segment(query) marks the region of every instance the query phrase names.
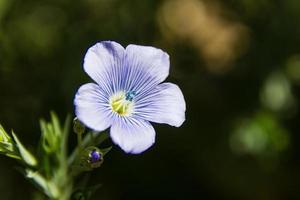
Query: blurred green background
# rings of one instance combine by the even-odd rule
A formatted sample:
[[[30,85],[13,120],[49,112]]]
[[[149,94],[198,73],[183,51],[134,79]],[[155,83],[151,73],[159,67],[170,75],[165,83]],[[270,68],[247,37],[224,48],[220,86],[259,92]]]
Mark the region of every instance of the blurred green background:
[[[116,146],[110,153],[102,167],[92,173],[91,183],[101,183],[102,187],[94,194],[94,199],[112,200],[169,199],[287,200],[300,199],[300,115],[299,111],[300,91],[300,0],[294,0],[145,0],[42,0],[0,0],[0,122],[8,129],[13,129],[25,143],[33,148],[37,143],[40,134],[38,120],[41,117],[49,118],[49,110],[55,110],[62,120],[68,113],[73,113],[73,99],[77,89],[81,84],[91,81],[82,69],[83,58],[87,49],[97,41],[106,40],[114,40],[125,46],[129,44],[151,45],[162,49],[170,54],[171,70],[168,80],[177,83],[184,93],[187,104],[186,121],[181,128],[175,128],[165,125],[154,125],[157,132],[156,144],[142,155],[127,155]],[[0,157],[0,200],[34,199],[36,188],[29,184],[16,169],[17,163],[5,157]],[[75,137],[69,142],[74,145]]]

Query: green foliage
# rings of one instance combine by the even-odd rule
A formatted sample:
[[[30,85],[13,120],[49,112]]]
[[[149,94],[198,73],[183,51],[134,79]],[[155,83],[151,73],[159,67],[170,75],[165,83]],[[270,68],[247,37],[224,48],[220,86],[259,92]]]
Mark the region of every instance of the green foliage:
[[[1,153],[9,157],[11,157],[20,160],[26,165],[30,166],[31,167],[36,167],[37,165],[37,159],[25,148],[16,135],[12,130],[12,139],[6,132],[2,126],[0,124],[0,153]]]
[[[16,147],[12,139],[6,132],[2,126],[0,124],[0,153],[5,155],[9,157],[11,157],[17,159],[21,159],[17,152]]]
[[[265,107],[275,112],[284,112],[282,111],[289,112],[295,108],[295,101],[291,88],[291,84],[285,74],[281,72],[272,72],[266,80],[264,86],[261,91],[261,101],[264,106]]]
[[[76,177],[85,171],[91,171],[96,168],[100,167],[104,160],[103,157],[110,151],[111,147],[102,149],[92,145],[98,145],[104,141],[107,137],[107,134],[96,134],[93,132],[89,132],[84,139],[82,143],[78,140],[78,145],[70,156],[68,156],[68,150],[67,146],[68,142],[68,137],[71,120],[70,116],[66,118],[64,125],[61,124],[56,114],[51,111],[51,119],[49,122],[43,119],[40,120],[41,134],[40,143],[40,147],[38,151],[38,157],[36,157],[31,153],[27,149],[21,142],[15,133],[12,132],[12,137],[8,134],[0,124],[0,153],[19,160],[24,164],[24,176],[31,181],[49,198],[53,200],[66,200],[70,199],[73,192],[74,181]],[[79,194],[77,189],[75,195],[73,195],[75,199],[81,198],[88,199],[97,187],[91,187],[94,189],[82,188]],[[78,134],[78,122],[74,119],[74,126],[73,130],[77,130],[77,135],[82,135],[85,129],[85,127],[80,123],[80,134]],[[101,158],[95,162],[91,162],[91,152],[98,151]]]
[[[25,148],[16,135],[12,132],[12,135],[14,139],[16,147],[18,150],[18,152],[24,162],[28,165],[32,167],[38,166],[37,165],[38,163],[35,157]]]
[[[42,175],[39,172],[28,169],[26,169],[25,175],[27,178],[32,180],[47,196],[52,199],[58,199],[60,194],[59,195],[59,190],[55,184],[49,180],[48,180]]]
[[[51,121],[47,123],[44,119],[40,120],[41,131],[41,135],[40,146],[42,147],[40,152],[41,158],[41,164],[39,167],[39,171],[37,172],[28,171],[27,177],[33,179],[34,181],[50,199],[67,199],[70,197],[72,190],[72,180],[68,177],[67,152],[68,135],[69,131],[70,121],[70,116],[68,116],[63,126],[61,124],[56,114],[51,111]]]
[[[251,118],[247,119],[239,120],[237,123],[236,129],[234,133],[231,138],[231,146],[234,152],[241,154],[250,154],[258,156],[276,157],[280,153],[288,148],[290,138],[286,130],[279,123],[278,119],[274,118],[271,114],[263,112],[259,112]]]

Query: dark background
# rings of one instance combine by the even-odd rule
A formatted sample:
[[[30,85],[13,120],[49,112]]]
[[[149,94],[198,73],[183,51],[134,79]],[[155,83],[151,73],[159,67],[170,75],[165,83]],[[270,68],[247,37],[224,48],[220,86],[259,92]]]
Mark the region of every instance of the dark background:
[[[0,0],[0,121],[9,131],[12,127],[27,146],[35,147],[40,134],[38,120],[42,117],[49,119],[49,110],[55,110],[61,119],[74,111],[73,104],[74,95],[80,85],[90,81],[89,77],[82,70],[83,58],[87,49],[97,41],[106,40],[114,40],[125,46],[131,43],[158,47],[169,53],[171,61],[171,70],[168,80],[178,84],[183,92],[187,103],[186,120],[182,127],[176,128],[166,125],[154,125],[157,133],[156,144],[142,155],[128,155],[117,147],[113,148],[102,167],[92,173],[90,184],[99,183],[103,184],[92,199],[114,200],[167,199],[214,199],[273,200],[300,199],[300,139],[299,135],[300,125],[299,103],[300,98],[300,0],[209,0],[205,1],[195,0],[49,0],[38,1],[30,0]],[[0,157],[0,198],[5,200],[32,199],[37,191],[34,186],[30,185],[16,169],[17,163],[9,158]],[[70,143],[74,145],[75,134]]]

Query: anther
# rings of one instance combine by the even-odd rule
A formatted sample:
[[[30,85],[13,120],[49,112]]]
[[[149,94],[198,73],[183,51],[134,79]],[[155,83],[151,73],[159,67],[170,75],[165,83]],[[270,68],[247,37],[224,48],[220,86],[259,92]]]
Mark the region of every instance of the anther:
[[[132,101],[135,96],[136,96],[136,92],[134,91],[130,91],[126,93],[125,98],[127,101]]]

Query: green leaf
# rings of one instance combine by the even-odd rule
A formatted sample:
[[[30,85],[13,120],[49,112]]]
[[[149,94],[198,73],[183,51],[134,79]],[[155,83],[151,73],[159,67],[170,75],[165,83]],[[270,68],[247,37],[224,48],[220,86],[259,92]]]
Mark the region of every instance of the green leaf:
[[[30,166],[32,166],[33,167],[37,165],[37,161],[35,157],[25,148],[18,138],[14,133],[15,132],[12,132],[12,136],[13,136],[15,143],[16,141],[16,146],[18,149],[21,157],[24,162]]]
[[[65,147],[65,145],[67,142],[67,138],[69,130],[70,122],[70,118],[68,115],[66,122],[63,127],[61,125],[57,116],[54,112],[51,112],[51,121],[47,123],[44,119],[40,120],[40,125],[42,134],[41,143],[42,146],[45,151],[49,154],[61,152]]]
[[[58,143],[57,133],[55,132],[53,127],[52,124],[48,123],[47,124],[44,120],[40,120],[40,125],[42,134],[41,141],[42,146],[45,151],[50,154],[51,153],[55,152],[59,146]]]
[[[100,150],[103,155],[103,156],[107,154],[112,148],[112,146],[110,146],[110,147],[102,149],[100,149]]]
[[[56,199],[59,197],[59,191],[55,184],[54,184],[50,181],[49,181],[39,173],[35,171],[28,169],[26,171],[26,177],[33,180],[33,182],[37,184],[43,191],[43,192],[51,198]]]
[[[62,130],[60,130],[61,133],[60,134],[61,138],[60,145],[63,152],[67,153],[67,149],[68,139],[70,128],[71,120],[71,116],[69,115],[67,115],[66,119],[63,125]],[[64,156],[66,157],[67,155],[65,154]],[[65,157],[64,159],[66,159]]]
[[[2,126],[1,124],[0,127],[0,141],[2,142],[11,143],[12,141],[11,137],[8,135]]]
[[[13,151],[13,144],[11,143],[0,141],[0,151]]]
[[[7,133],[1,125],[0,126],[0,154],[6,155],[6,156],[17,159],[21,159],[18,152],[17,153],[16,147],[11,137]]]
[[[21,157],[13,152],[0,152],[0,154],[2,154],[9,157],[19,160],[22,160]]]

